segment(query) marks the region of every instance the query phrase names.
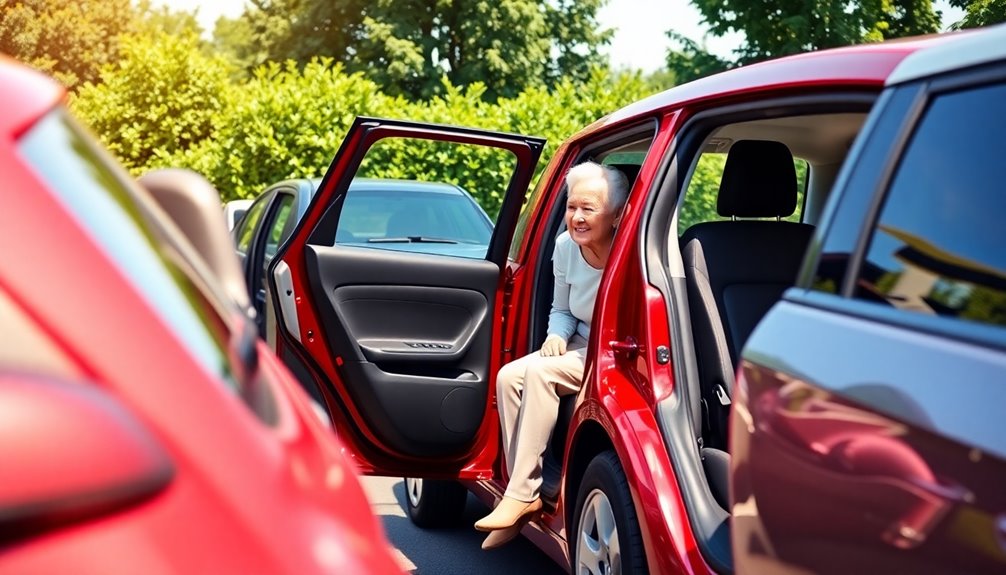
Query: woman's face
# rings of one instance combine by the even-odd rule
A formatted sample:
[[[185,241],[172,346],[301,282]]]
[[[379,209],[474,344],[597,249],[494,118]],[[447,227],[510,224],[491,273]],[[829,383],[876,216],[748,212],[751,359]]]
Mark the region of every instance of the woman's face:
[[[612,238],[619,217],[608,203],[608,184],[604,177],[579,180],[569,191],[565,215],[567,228],[573,241],[582,247],[592,248],[606,246]]]

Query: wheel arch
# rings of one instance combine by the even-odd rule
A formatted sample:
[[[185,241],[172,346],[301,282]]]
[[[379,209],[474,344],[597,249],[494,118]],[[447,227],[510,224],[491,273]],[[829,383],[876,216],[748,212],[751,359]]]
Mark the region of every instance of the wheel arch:
[[[567,461],[563,487],[564,515],[568,533],[569,527],[573,525],[576,496],[585,471],[590,462],[599,454],[609,450],[614,451],[618,456],[618,451],[606,430],[597,420],[587,419],[578,426],[572,441]]]
[[[653,454],[666,451],[653,409],[632,385],[619,386],[620,393],[606,395],[600,403],[591,398],[579,405],[573,419],[573,426],[565,464],[562,501],[567,537],[576,520],[576,499],[586,468],[594,457],[605,451],[611,450],[629,481],[629,493],[643,539],[647,565],[656,572],[677,572],[687,565],[708,569],[701,557],[693,552],[694,542],[680,498],[675,477],[668,457],[654,459]],[[658,548],[657,541],[671,542],[674,551],[670,553]],[[657,493],[665,493],[668,498],[658,498]]]

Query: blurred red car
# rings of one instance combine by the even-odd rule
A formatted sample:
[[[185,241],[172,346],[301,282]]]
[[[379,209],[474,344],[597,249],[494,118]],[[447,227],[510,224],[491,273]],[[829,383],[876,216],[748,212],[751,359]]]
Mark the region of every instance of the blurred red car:
[[[246,312],[247,296],[227,287],[226,272],[233,270],[242,284],[215,194],[205,181],[191,173],[170,172],[152,175],[149,182],[175,216],[174,220],[76,124],[63,107],[64,92],[47,78],[10,61],[0,61],[0,171],[3,175],[4,202],[0,214],[0,522],[0,571],[7,573],[400,573],[356,478],[355,471],[295,380],[259,340]],[[206,210],[183,214],[185,194],[201,192],[214,217],[199,218]],[[212,258],[214,244],[222,247],[231,260]]]

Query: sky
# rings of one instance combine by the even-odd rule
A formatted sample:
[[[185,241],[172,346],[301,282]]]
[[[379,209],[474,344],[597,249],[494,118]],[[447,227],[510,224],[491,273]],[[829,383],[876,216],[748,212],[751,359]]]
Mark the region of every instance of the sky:
[[[743,38],[739,33],[719,38],[707,37],[698,12],[688,0],[609,0],[607,4],[598,14],[601,25],[615,30],[615,34],[606,51],[614,68],[632,68],[653,72],[663,67],[669,42],[665,34],[668,29],[674,29],[700,44],[705,43],[707,50],[720,56],[729,57],[731,52]],[[245,0],[157,0],[161,4],[188,11],[198,8],[198,19],[203,28],[211,33],[219,16],[236,17],[243,11]],[[961,19],[963,12],[958,9],[949,7],[946,0],[936,0],[935,8],[943,12],[945,25]]]

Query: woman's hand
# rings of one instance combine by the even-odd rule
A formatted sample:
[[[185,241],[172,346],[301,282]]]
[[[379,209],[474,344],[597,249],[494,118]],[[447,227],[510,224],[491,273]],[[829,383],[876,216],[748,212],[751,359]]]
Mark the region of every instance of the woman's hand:
[[[559,335],[552,334],[547,337],[540,350],[540,354],[547,357],[563,355],[566,351],[567,347],[567,341]]]

